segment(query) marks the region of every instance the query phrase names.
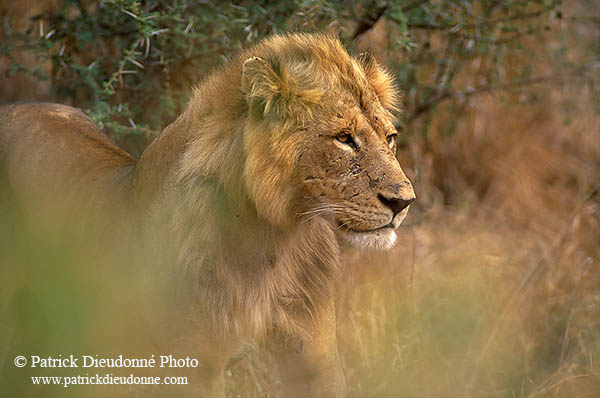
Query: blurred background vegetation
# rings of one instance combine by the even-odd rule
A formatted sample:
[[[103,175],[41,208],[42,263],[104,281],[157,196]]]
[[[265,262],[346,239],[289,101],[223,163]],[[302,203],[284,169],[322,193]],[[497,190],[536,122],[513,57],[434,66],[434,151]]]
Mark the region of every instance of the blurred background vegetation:
[[[53,101],[80,107],[122,146],[137,156],[182,110],[193,87],[211,70],[227,62],[240,49],[271,34],[292,31],[320,31],[337,35],[352,52],[369,51],[392,71],[404,94],[404,111],[397,116],[401,137],[397,156],[417,189],[418,200],[401,232],[400,246],[391,253],[370,255],[367,260],[349,261],[341,308],[340,345],[352,397],[600,397],[600,201],[596,192],[600,184],[600,8],[595,0],[445,0],[255,1],[221,2],[205,0],[22,0],[0,2],[0,102]],[[113,337],[133,325],[127,306],[143,297],[144,287],[135,288],[136,272],[115,265],[128,253],[127,247],[101,262],[93,249],[82,249],[82,237],[48,231],[35,216],[23,214],[11,194],[3,192],[0,225],[0,343],[0,384],[9,383],[13,396],[64,396],[66,389],[29,386],[25,373],[11,365],[15,354],[40,352],[109,351],[97,347],[99,328]],[[278,386],[266,358],[254,357],[242,361],[227,372],[227,389],[232,397],[273,396]],[[119,354],[121,347],[104,344]]]

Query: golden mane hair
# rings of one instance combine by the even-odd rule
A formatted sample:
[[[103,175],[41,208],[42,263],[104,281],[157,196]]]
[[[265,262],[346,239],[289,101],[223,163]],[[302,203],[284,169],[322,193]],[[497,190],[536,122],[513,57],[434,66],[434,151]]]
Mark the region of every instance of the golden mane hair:
[[[398,93],[389,75],[370,57],[355,58],[349,55],[336,38],[322,35],[294,34],[272,37],[241,53],[234,61],[209,76],[196,88],[185,112],[145,151],[136,170],[135,186],[151,186],[150,191],[161,186],[172,186],[180,193],[172,200],[174,229],[179,238],[180,256],[195,283],[200,299],[221,310],[212,312],[214,332],[250,330],[256,335],[264,335],[271,322],[284,329],[296,329],[294,314],[303,310],[314,313],[325,297],[329,297],[339,273],[340,250],[334,233],[318,219],[297,229],[297,221],[289,216],[295,197],[290,182],[290,173],[297,155],[297,144],[288,133],[318,116],[329,105],[320,103],[329,91],[344,88],[358,98],[366,98],[373,89],[386,110],[397,109]],[[229,254],[239,252],[240,245],[259,260],[247,265],[242,258],[228,258]],[[173,148],[181,155],[178,159],[165,160],[164,147]],[[286,258],[274,269],[275,253]],[[155,181],[157,168],[167,182]],[[141,201],[147,200],[148,188],[142,188]],[[146,178],[154,180],[149,185]]]

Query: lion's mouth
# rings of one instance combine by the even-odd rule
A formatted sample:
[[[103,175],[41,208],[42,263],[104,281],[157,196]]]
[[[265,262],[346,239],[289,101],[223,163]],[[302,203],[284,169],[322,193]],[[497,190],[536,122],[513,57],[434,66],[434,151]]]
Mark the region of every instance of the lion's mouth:
[[[347,223],[338,222],[338,229],[344,237],[352,246],[363,249],[372,249],[385,250],[389,249],[393,246],[397,239],[396,230],[405,218],[408,209],[405,209],[394,216],[390,222],[375,228],[369,228],[365,229],[351,227]]]
[[[343,228],[339,228],[342,236],[353,246],[362,249],[371,249],[386,250],[391,248],[394,244],[396,240],[396,234],[394,225],[390,223],[379,227],[370,229],[357,229],[345,226]]]
[[[347,231],[360,234],[371,233],[390,229],[393,230],[396,228],[392,223],[388,223],[388,224],[372,229],[356,229],[349,227],[344,227],[340,224],[340,228],[345,229],[343,230]]]
[[[394,230],[398,228],[401,224],[407,215],[408,209],[404,209],[404,210],[397,214],[395,216],[390,222],[384,225],[375,228],[367,229],[362,229],[354,228],[340,221],[338,223],[338,229],[349,232],[360,234],[365,234],[389,230]]]

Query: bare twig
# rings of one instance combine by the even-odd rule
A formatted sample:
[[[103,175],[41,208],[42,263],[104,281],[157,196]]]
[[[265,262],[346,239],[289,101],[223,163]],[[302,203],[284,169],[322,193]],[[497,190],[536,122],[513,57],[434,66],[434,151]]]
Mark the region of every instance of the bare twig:
[[[485,20],[480,22],[461,25],[440,25],[416,23],[406,25],[410,28],[429,30],[437,30],[441,31],[454,30],[458,27],[462,29],[475,29],[483,27],[487,27],[502,23],[510,22],[525,19],[535,18],[543,14],[544,12],[549,11],[549,8],[544,8],[534,12],[525,13],[491,20]],[[401,23],[390,15],[389,18],[398,23]]]
[[[588,377],[591,375],[589,374],[580,374],[576,375],[573,375],[565,377],[562,379],[550,385],[549,386],[532,393],[533,394],[528,395],[528,397],[533,397],[549,391],[559,386],[568,381],[575,379]]]
[[[359,24],[355,31],[353,35],[353,39],[356,40],[366,32],[373,28],[373,27],[380,19],[384,14],[388,7],[383,7],[370,14],[374,16],[367,15],[359,19]]]
[[[501,91],[523,86],[529,86],[554,81],[558,81],[579,75],[591,69],[598,68],[598,62],[592,62],[579,67],[567,72],[560,72],[553,74],[524,79],[520,79],[502,84],[494,85],[484,85],[473,88],[469,88],[455,91],[445,90],[439,92],[430,97],[426,102],[416,107],[406,118],[407,123],[413,121],[421,115],[445,100],[452,98],[463,98],[468,97],[486,92],[495,91]]]
[[[588,16],[573,16],[569,18],[569,21],[576,23],[588,24],[600,28],[600,17]]]

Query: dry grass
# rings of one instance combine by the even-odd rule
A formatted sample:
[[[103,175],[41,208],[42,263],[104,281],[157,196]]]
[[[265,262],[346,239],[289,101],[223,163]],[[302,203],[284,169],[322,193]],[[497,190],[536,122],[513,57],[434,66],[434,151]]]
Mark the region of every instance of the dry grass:
[[[600,353],[600,201],[594,190],[600,180],[600,117],[579,100],[576,120],[565,126],[560,106],[568,100],[568,91],[536,107],[506,106],[491,98],[482,98],[460,121],[456,136],[435,136],[429,150],[411,149],[414,165],[421,170],[417,185],[427,206],[414,213],[404,236],[405,247],[398,249],[390,258],[357,264],[367,282],[357,285],[342,323],[342,345],[354,397],[391,396],[438,397],[443,396],[567,397],[600,395],[600,375],[594,362]],[[445,205],[435,198],[445,198]]]
[[[596,363],[600,354],[600,208],[599,195],[592,196],[594,184],[600,181],[599,118],[582,104],[577,119],[571,125],[563,125],[557,104],[532,107],[509,106],[485,97],[465,115],[454,137],[438,136],[427,147],[417,139],[401,156],[411,164],[420,200],[401,232],[401,245],[390,254],[373,254],[362,260],[349,258],[348,277],[340,303],[339,340],[352,397],[591,397],[600,395],[600,376]],[[132,266],[122,259],[130,256],[126,235],[122,240],[125,246],[110,256],[98,249],[87,250],[88,238],[67,234],[63,236],[46,227],[37,217],[17,214],[15,208],[4,204],[2,213],[1,320],[3,325],[1,382],[16,396],[64,396],[64,390],[34,387],[22,379],[27,376],[12,366],[11,358],[20,353],[123,352],[146,354],[160,350],[154,343],[163,330],[131,313],[141,308],[161,319],[165,313],[157,311],[160,304],[151,299],[146,282],[138,277],[158,275],[144,263]],[[238,363],[227,372],[228,391],[232,397],[271,397],[277,390],[277,375],[269,358],[253,356]],[[68,390],[77,395],[102,396],[106,391],[82,388]]]
[[[426,142],[415,139],[400,157],[411,168],[420,199],[400,237],[401,245],[390,254],[373,254],[360,261],[350,257],[349,273],[340,307],[340,346],[352,397],[600,397],[600,373],[596,365],[600,352],[600,195],[595,194],[600,178],[600,117],[583,95],[556,88],[546,101],[534,106],[506,104],[491,96],[476,99],[465,111],[453,136],[438,134]],[[232,370],[229,380],[233,396],[271,396],[268,360],[246,360]],[[570,123],[565,123],[563,105],[569,103],[577,109]]]
[[[389,254],[373,254],[362,260],[349,257],[347,278],[340,303],[339,340],[351,397],[600,397],[600,217],[600,194],[592,195],[600,186],[600,115],[595,92],[567,85],[552,89],[540,88],[541,102],[531,105],[528,98],[475,96],[465,105],[461,115],[450,115],[441,107],[426,139],[416,134],[399,156],[417,190],[418,200],[401,232],[399,247]],[[140,336],[164,331],[148,327],[130,310],[148,297],[148,280],[139,281],[138,274],[152,275],[143,263],[127,269],[122,259],[133,255],[126,242],[118,251],[107,256],[100,249],[87,250],[87,239],[68,233],[62,236],[40,224],[36,215],[22,214],[19,207],[0,190],[0,391],[16,396],[65,396],[65,389],[32,387],[25,378],[29,376],[11,366],[16,354],[50,354],[93,351],[106,354],[123,351],[155,353],[154,339]],[[227,389],[231,397],[271,397],[277,391],[277,376],[268,357],[251,356],[227,371]],[[140,306],[150,313],[157,313],[160,303],[150,299]],[[94,395],[88,388],[68,390],[75,396]],[[450,120],[458,120],[454,135],[445,134]],[[98,396],[105,396],[107,390],[98,390]]]
[[[441,134],[444,115],[441,111],[429,141],[416,137],[400,155],[414,179],[420,200],[401,231],[401,245],[390,254],[371,254],[365,259],[349,258],[348,277],[340,303],[339,336],[351,397],[587,397],[600,396],[600,375],[596,363],[600,355],[600,195],[592,195],[600,180],[600,117],[585,94],[555,88],[543,103],[533,106],[508,104],[493,97],[479,97],[466,107],[453,136]],[[4,197],[1,234],[2,249],[1,292],[2,349],[1,381],[16,396],[64,396],[64,390],[34,387],[23,381],[24,374],[12,366],[11,359],[19,353],[124,352],[144,354],[156,352],[156,334],[166,333],[158,326],[146,327],[142,316],[132,316],[132,308],[140,308],[162,319],[161,304],[149,299],[148,281],[138,275],[159,276],[144,263],[131,267],[124,259],[132,254],[125,235],[124,246],[109,256],[99,248],[88,250],[88,237],[56,234],[34,214],[19,213],[20,207]],[[234,397],[271,397],[277,390],[277,375],[269,358],[253,356],[240,362],[227,372],[227,391]],[[575,109],[570,123],[564,124],[563,106],[568,103]],[[71,389],[77,395],[103,395],[107,390]]]

